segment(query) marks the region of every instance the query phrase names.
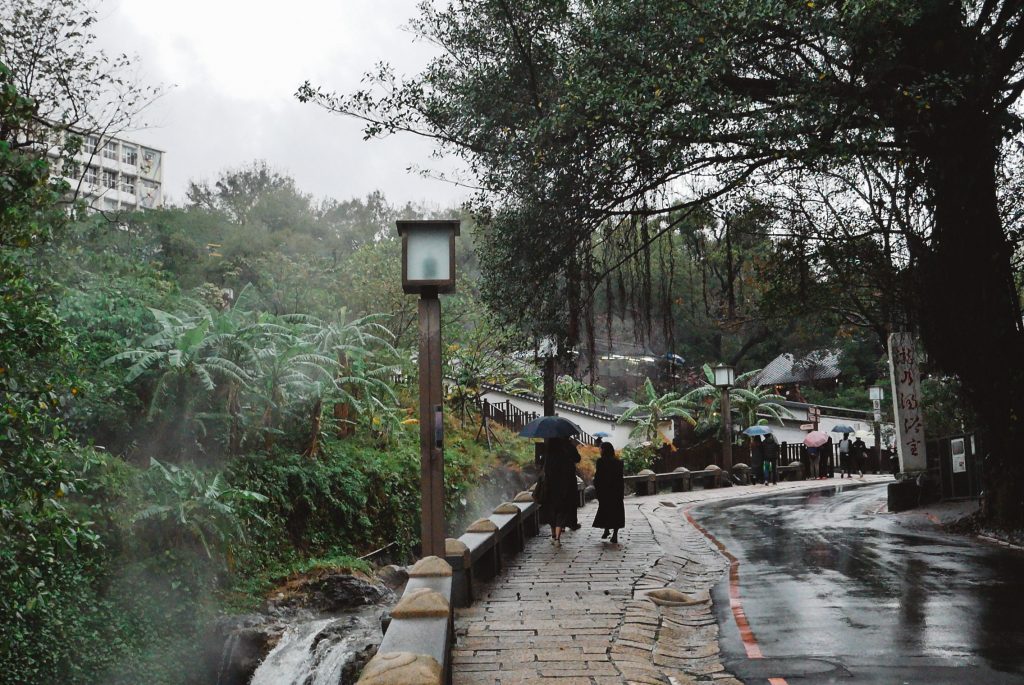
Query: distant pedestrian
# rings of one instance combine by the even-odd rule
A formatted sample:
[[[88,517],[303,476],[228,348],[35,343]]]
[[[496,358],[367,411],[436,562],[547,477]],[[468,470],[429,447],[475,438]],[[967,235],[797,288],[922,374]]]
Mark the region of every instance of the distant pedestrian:
[[[834,478],[835,466],[834,444],[832,439],[829,435],[827,442],[819,448],[821,457],[821,478]]]
[[[594,481],[599,507],[592,526],[605,529],[601,539],[607,539],[611,531],[611,543],[618,544],[618,531],[625,526],[623,463],[616,457],[613,445],[606,442],[601,445],[601,457],[597,460]]]
[[[851,446],[850,450],[851,468],[857,471],[859,477],[863,478],[864,459],[867,447],[862,438],[858,436]]]
[[[761,435],[753,436],[750,451],[750,464],[754,482],[765,482],[763,478],[764,447]]]
[[[551,526],[553,543],[560,545],[560,539],[563,529],[576,523],[577,491],[575,464],[579,461],[579,454],[569,438],[559,437],[546,440],[543,462],[544,480],[544,491],[541,498],[540,521]]]
[[[764,452],[763,472],[765,484],[777,484],[778,480],[777,474],[780,452],[780,447],[774,435],[769,433],[764,438],[763,448]]]
[[[841,478],[848,476],[852,477],[851,454],[852,441],[849,438],[849,433],[843,433],[843,438],[839,441],[838,445],[841,473]]]
[[[806,451],[808,456],[809,468],[809,479],[818,479],[820,474],[819,464],[820,462],[820,455],[818,447],[807,446]]]

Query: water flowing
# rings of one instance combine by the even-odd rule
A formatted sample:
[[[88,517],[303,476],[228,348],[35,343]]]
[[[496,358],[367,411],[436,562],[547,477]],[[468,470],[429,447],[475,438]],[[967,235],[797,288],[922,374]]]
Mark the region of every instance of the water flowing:
[[[288,628],[281,639],[256,670],[249,685],[337,685],[341,681],[343,672],[351,657],[366,648],[369,636],[380,633],[375,613],[357,613],[344,616],[305,621],[297,623]]]

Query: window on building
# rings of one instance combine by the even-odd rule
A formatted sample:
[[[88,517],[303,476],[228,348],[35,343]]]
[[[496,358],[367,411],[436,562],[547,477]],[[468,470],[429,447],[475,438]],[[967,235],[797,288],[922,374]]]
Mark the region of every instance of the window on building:
[[[136,147],[128,145],[122,145],[122,162],[129,165],[136,166],[138,163],[138,150]]]
[[[84,182],[88,184],[97,185],[98,183],[98,172],[96,167],[90,167],[92,166],[86,168],[84,175]]]
[[[129,194],[134,195],[136,190],[136,177],[126,175],[122,176],[121,187],[122,191]]]
[[[85,154],[92,155],[96,153],[99,145],[99,140],[98,136],[92,135],[88,135],[84,137],[82,149]]]
[[[117,189],[117,175],[115,172],[104,170],[102,173],[102,183],[103,187],[113,189]]]
[[[102,156],[108,159],[115,160],[115,162],[118,158],[117,149],[117,143],[114,141],[107,141],[104,146],[102,152]]]

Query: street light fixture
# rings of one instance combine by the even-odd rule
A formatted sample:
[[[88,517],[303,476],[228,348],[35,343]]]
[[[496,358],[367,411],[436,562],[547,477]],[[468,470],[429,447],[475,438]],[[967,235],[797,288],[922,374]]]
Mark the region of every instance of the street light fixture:
[[[396,221],[397,229],[402,239],[402,288],[406,294],[419,294],[419,405],[421,454],[421,555],[445,557],[443,426],[440,317],[439,293],[452,293],[455,289],[455,237],[459,235],[460,223],[457,219],[434,221]]]
[[[720,364],[713,369],[715,386],[722,389],[722,409],[721,413],[724,437],[723,442],[723,470],[730,470],[732,466],[732,427],[729,388],[734,384],[734,367],[724,364]]]
[[[425,296],[455,292],[455,237],[460,234],[460,221],[456,220],[421,220],[415,221],[396,221],[399,235],[402,239],[402,287],[405,294],[419,294]]]

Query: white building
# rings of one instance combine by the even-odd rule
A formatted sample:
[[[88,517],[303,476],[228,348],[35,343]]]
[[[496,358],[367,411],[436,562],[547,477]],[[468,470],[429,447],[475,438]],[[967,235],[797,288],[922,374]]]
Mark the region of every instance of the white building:
[[[92,208],[102,211],[131,211],[157,208],[163,206],[163,151],[136,143],[116,136],[101,136],[97,134],[83,134],[82,149],[75,159],[79,166],[79,177],[66,179],[81,198]],[[56,149],[51,149],[51,158],[56,158]]]

